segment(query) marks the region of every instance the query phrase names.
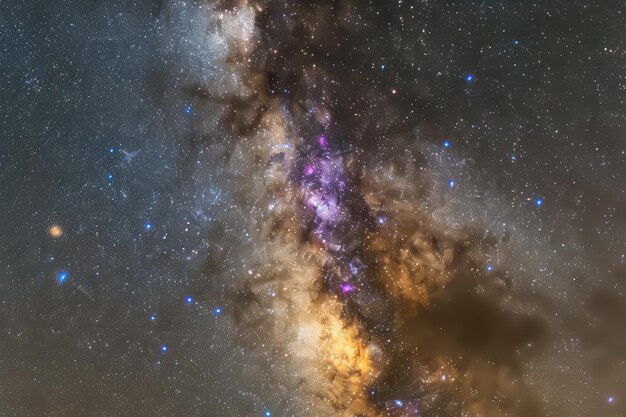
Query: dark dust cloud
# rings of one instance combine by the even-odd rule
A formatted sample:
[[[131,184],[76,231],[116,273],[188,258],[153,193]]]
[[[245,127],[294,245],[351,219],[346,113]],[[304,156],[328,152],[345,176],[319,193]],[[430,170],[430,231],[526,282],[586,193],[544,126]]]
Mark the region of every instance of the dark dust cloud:
[[[329,1],[143,1],[123,2],[14,2],[0,5],[0,127],[0,206],[5,219],[0,225],[0,416],[306,416],[573,417],[626,415],[626,115],[626,10],[620,2]]]

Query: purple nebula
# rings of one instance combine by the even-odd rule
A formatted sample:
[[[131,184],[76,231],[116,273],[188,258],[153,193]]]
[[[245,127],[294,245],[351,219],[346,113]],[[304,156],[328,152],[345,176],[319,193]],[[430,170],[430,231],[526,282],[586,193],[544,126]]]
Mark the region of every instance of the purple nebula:
[[[341,291],[345,294],[352,292],[355,289],[354,286],[348,283],[342,283],[340,287],[341,287]]]

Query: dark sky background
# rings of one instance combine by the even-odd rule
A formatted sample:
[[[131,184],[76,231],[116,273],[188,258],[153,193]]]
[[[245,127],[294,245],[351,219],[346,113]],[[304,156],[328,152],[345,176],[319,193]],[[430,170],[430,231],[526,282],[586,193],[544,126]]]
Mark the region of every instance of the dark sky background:
[[[249,152],[259,127],[247,116],[279,100],[302,136],[319,134],[293,110],[304,100],[323,102],[334,118],[327,135],[341,152],[354,154],[358,165],[375,177],[381,159],[393,165],[407,152],[414,152],[422,167],[415,179],[430,185],[421,209],[442,241],[448,229],[470,228],[476,240],[492,234],[505,243],[475,256],[503,277],[515,294],[485,302],[453,292],[418,318],[401,319],[393,337],[419,350],[443,350],[455,355],[510,363],[524,394],[510,396],[524,404],[527,392],[535,409],[508,408],[513,416],[626,416],[626,34],[626,9],[622,2],[324,1],[313,7],[305,2],[257,2],[265,11],[250,19],[244,2],[142,1],[20,1],[0,3],[0,270],[0,416],[331,416],[304,404],[303,395],[284,381],[288,372],[262,351],[274,341],[264,328],[243,326],[236,317],[240,289],[261,245],[250,225],[264,217],[260,208],[239,195],[255,185],[251,171],[233,161]],[[404,354],[389,353],[384,381],[374,384],[384,398],[371,398],[372,403],[423,401],[425,415],[457,415],[436,401],[464,397],[459,392],[411,393],[389,380],[403,381]],[[231,13],[260,40],[251,42],[251,68],[231,63],[237,35],[216,20],[221,13]],[[267,76],[263,98],[236,93],[257,74]],[[378,293],[357,299],[357,310],[366,316]],[[528,355],[516,356],[526,345],[525,331],[537,344]],[[377,405],[389,415],[415,415]],[[61,237],[50,236],[53,224],[62,228]],[[523,311],[533,318],[528,322],[513,317]],[[328,87],[317,93],[316,76]]]

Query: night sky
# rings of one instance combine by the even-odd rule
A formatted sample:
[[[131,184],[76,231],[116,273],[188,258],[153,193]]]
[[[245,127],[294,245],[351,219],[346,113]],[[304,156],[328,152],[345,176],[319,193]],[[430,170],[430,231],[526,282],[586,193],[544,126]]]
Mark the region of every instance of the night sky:
[[[183,1],[177,0],[19,1],[0,3],[0,416],[471,417],[626,417],[626,5],[620,1],[267,0]]]

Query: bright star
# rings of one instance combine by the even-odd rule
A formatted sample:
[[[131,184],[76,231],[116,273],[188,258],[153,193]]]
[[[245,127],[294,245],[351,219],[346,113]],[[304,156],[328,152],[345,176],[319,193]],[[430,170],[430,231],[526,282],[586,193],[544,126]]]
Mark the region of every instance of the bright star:
[[[535,201],[536,206],[541,207],[543,203],[543,199],[541,198],[537,198]]]
[[[161,349],[162,352],[166,352],[168,349],[169,348],[165,345],[163,345],[162,344]]]
[[[445,140],[443,144],[444,147],[446,148],[450,148],[451,144],[449,140]]]
[[[48,230],[49,235],[53,238],[58,238],[62,236],[63,234],[63,230],[60,226],[55,224],[56,225],[52,225]]]
[[[465,81],[472,82],[474,79],[474,75],[472,74],[468,74],[465,79],[467,80]]]
[[[66,271],[60,271],[57,275],[57,282],[60,284],[64,283],[68,278],[69,277],[69,273]]]
[[[449,187],[452,188],[455,186],[455,182],[454,180],[450,180],[449,183]]]
[[[152,231],[153,229],[153,224],[149,222],[145,222],[144,225],[144,229],[147,231]]]
[[[215,309],[215,313],[216,315],[220,315],[222,311],[223,310],[219,307],[216,307]]]
[[[187,296],[185,299],[185,301],[187,304],[191,304],[193,301],[192,297],[191,296]]]
[[[493,270],[493,266],[491,265],[487,265],[487,271],[491,271]]]

